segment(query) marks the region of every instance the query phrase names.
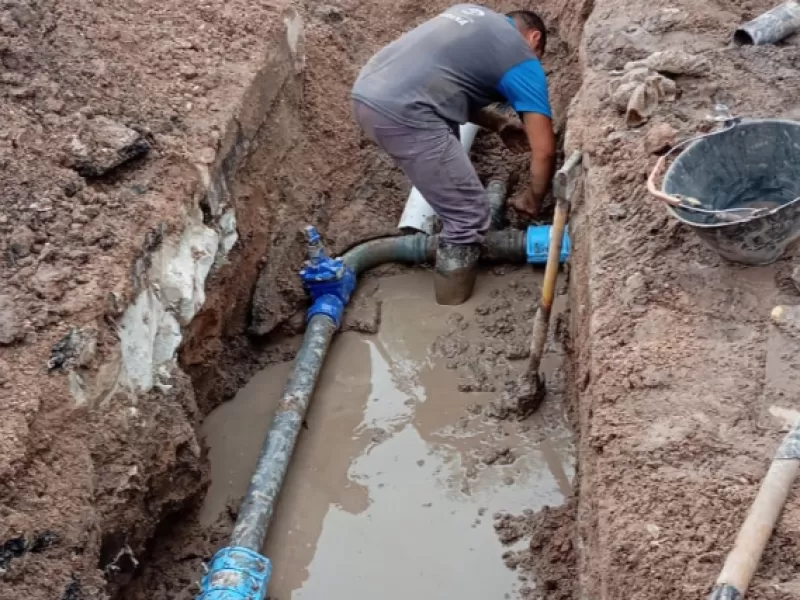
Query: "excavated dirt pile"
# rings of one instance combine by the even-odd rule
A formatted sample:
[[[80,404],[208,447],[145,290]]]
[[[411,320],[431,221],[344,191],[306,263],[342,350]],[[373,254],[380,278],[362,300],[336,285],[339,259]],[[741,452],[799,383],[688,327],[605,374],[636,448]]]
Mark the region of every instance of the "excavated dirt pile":
[[[0,598],[86,600],[112,597],[173,598],[176,589],[189,598],[199,565],[224,541],[232,521],[227,514],[211,529],[197,529],[192,510],[208,485],[207,464],[197,426],[210,410],[233,395],[261,365],[291,357],[295,349],[281,340],[302,328],[302,293],[296,273],[303,256],[302,225],[315,223],[334,252],[365,239],[394,232],[408,189],[403,177],[354,129],[347,94],[358,69],[377,48],[449,3],[338,1],[322,4],[238,0],[164,1],[0,0],[0,281]],[[558,132],[566,151],[584,151],[584,183],[572,220],[570,411],[580,441],[579,490],[568,507],[505,520],[517,539],[530,539],[530,551],[509,551],[505,561],[538,583],[531,597],[616,599],[700,597],[708,592],[762,477],[796,399],[798,340],[768,322],[774,304],[800,304],[790,256],[769,268],[743,268],[725,263],[644,193],[644,181],[658,154],[681,138],[711,127],[705,117],[719,101],[740,115],[800,118],[800,43],[796,37],[776,46],[735,48],[727,44],[735,26],[771,7],[767,0],[650,4],[624,0],[565,0],[522,6],[542,11],[552,31],[546,60]],[[799,598],[800,510],[793,495],[747,597],[761,600]],[[490,136],[480,136],[472,150],[482,178],[525,173],[525,157],[511,155]],[[676,49],[686,53],[676,68],[652,54]],[[633,93],[641,95],[635,112],[624,112]],[[520,7],[504,1],[489,4],[504,10]]]

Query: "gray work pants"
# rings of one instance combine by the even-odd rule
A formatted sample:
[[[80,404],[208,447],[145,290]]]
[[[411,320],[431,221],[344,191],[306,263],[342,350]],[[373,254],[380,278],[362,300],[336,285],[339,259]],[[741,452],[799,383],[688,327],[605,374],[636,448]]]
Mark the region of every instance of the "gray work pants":
[[[438,215],[443,225],[441,239],[446,242],[461,245],[480,243],[490,226],[490,205],[488,196],[467,154],[451,128],[443,120],[440,128],[416,128],[403,124],[383,115],[361,102],[353,100],[353,109],[355,120],[366,134],[393,159]]]

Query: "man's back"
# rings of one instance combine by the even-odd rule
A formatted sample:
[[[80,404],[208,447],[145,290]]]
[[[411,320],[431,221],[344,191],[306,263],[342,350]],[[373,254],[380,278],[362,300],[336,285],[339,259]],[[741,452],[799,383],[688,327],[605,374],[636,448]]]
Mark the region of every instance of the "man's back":
[[[505,16],[480,6],[469,4],[459,4],[419,26],[384,48],[373,57],[362,70],[353,88],[353,97],[376,110],[405,124],[420,127],[441,125],[442,119],[452,124],[467,122],[472,111],[504,99],[498,88],[500,81],[509,70],[519,64],[536,58],[512,22]]]

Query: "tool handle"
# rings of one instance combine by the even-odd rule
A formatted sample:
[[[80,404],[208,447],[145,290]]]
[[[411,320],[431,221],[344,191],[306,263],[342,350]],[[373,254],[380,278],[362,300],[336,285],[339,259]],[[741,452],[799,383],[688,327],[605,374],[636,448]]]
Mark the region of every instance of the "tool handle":
[[[569,214],[570,203],[564,199],[557,200],[553,223],[551,229],[551,235],[548,255],[542,288],[542,294],[539,306],[534,318],[530,352],[529,369],[530,373],[537,373],[544,352],[550,316],[555,294],[555,289],[559,267],[561,250],[563,242],[564,233]]]
[[[798,456],[798,439],[800,439],[800,428],[796,426],[783,443],[769,469],[736,539],[734,547],[728,556],[717,580],[717,587],[734,587],[740,594],[739,599],[743,598],[757,568],[764,550],[770,538],[787,499],[792,485],[800,468],[800,456]]]
[[[662,155],[656,163],[647,180],[647,189],[650,194],[656,198],[674,207],[685,207],[681,199],[661,191],[656,185],[656,179],[661,173],[665,166],[667,158],[667,155]]]
[[[575,178],[582,162],[582,151],[574,151],[554,177],[553,189],[557,199],[553,223],[551,227],[551,235],[540,304],[534,317],[529,363],[529,372],[537,375],[546,342],[550,315],[555,295],[555,290],[565,229],[570,210],[570,201],[573,191]]]

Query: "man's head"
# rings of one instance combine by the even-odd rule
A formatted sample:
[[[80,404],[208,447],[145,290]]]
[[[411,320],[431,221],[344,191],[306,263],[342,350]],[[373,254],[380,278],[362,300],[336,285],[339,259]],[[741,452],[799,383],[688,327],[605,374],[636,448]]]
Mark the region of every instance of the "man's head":
[[[532,51],[540,58],[541,58],[545,50],[547,34],[545,24],[539,15],[532,11],[524,10],[517,10],[506,14],[514,20],[520,32],[526,40]]]

